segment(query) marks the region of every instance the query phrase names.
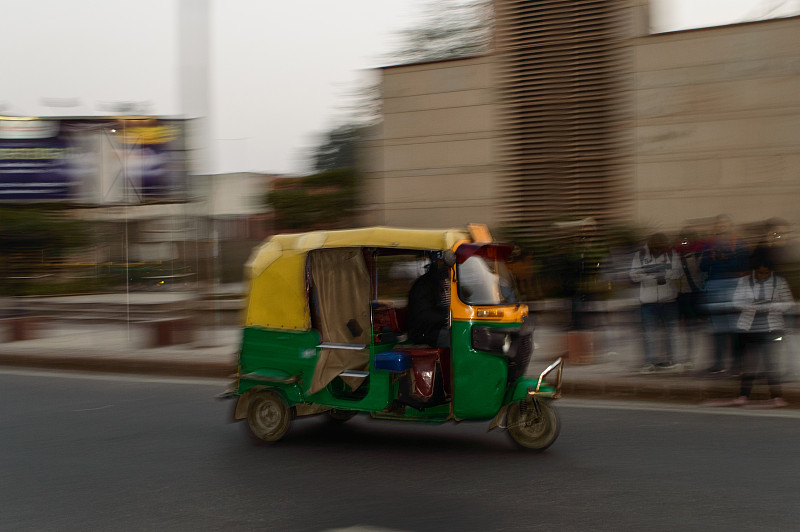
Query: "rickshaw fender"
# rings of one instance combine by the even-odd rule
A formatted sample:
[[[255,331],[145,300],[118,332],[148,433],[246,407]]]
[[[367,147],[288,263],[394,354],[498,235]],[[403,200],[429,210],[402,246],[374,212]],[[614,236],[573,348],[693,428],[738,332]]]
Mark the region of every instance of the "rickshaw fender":
[[[251,398],[258,393],[267,390],[273,391],[280,394],[283,398],[290,406],[302,402],[302,393],[296,384],[291,385],[275,386],[255,386],[251,388],[246,392],[238,397],[234,411],[234,420],[246,419]]]

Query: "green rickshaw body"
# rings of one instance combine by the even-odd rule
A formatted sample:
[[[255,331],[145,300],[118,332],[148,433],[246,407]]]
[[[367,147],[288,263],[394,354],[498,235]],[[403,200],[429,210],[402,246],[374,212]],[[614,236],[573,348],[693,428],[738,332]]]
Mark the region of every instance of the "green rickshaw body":
[[[504,355],[474,350],[471,344],[472,331],[475,322],[452,320],[452,345],[454,416],[459,419],[480,419],[493,418],[504,404],[504,399],[506,392],[509,361]],[[494,328],[502,328],[521,327],[520,322],[510,324],[489,324]]]
[[[556,383],[525,376],[533,345],[527,307],[514,300],[501,268],[507,249],[460,230],[410,230],[386,228],[369,228],[277,236],[255,250],[246,268],[250,285],[236,381],[228,395],[237,398],[236,419],[247,418],[253,432],[266,442],[281,438],[291,417],[328,412],[344,420],[352,413],[365,412],[376,418],[433,422],[500,419],[510,405],[535,402],[541,398],[557,398],[560,394],[561,361],[547,371],[559,370]],[[449,349],[412,344],[407,335],[405,300],[408,288],[433,255],[449,252]]]

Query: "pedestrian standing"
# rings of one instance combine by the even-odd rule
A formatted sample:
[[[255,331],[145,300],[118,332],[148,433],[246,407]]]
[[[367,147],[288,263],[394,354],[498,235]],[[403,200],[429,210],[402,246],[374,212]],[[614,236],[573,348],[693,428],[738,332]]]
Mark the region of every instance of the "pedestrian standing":
[[[747,270],[748,250],[744,243],[732,231],[731,219],[724,215],[718,215],[715,221],[714,230],[715,234],[709,246],[704,250],[701,262],[701,270],[707,274],[706,297],[706,308],[709,313],[713,335],[713,365],[706,370],[713,375],[730,371],[733,375],[741,372],[741,352],[736,325],[736,312],[732,304],[733,295],[739,279]],[[730,363],[726,367],[726,359],[729,355]]]
[[[733,304],[740,312],[737,323],[737,327],[741,333],[743,362],[741,380],[740,395],[735,404],[747,404],[759,368],[761,368],[770,388],[770,400],[763,405],[778,407],[787,405],[781,394],[780,379],[776,357],[776,347],[782,341],[785,330],[783,314],[789,311],[793,305],[793,299],[786,280],[774,272],[774,266],[768,249],[760,247],[754,250],[751,259],[752,270],[750,275],[740,278],[733,299]]]
[[[669,245],[669,241],[664,233],[656,233],[649,238],[644,248],[635,254],[630,271],[630,278],[640,285],[639,297],[640,301],[645,364],[642,368],[641,373],[651,373],[661,369],[671,369],[675,367],[675,339],[678,316],[676,281],[681,277],[681,269],[677,256]],[[664,351],[663,355],[657,353],[659,336],[663,341]]]
[[[789,223],[782,218],[774,217],[765,221],[764,227],[763,244],[768,250],[774,267],[774,273],[786,280],[793,297],[796,301],[800,296],[800,248],[795,240]],[[786,327],[778,357],[782,362],[783,377],[797,380],[800,376],[800,340],[797,335],[798,323],[798,312],[789,312],[784,317]]]

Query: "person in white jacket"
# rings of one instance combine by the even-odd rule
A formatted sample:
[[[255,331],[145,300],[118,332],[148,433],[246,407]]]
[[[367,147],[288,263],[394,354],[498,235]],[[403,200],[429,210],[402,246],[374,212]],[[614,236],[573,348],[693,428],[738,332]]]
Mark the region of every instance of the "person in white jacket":
[[[676,253],[670,248],[668,238],[662,233],[656,233],[651,236],[642,250],[635,254],[630,272],[631,279],[640,285],[639,297],[641,306],[641,319],[643,332],[645,364],[642,369],[642,373],[650,373],[660,369],[669,369],[675,367],[675,354],[674,350],[678,316],[677,296],[678,292],[676,281],[681,278],[682,270]],[[663,357],[658,356],[657,349],[659,336],[663,337],[665,351]]]
[[[735,400],[736,404],[747,404],[760,364],[769,385],[771,398],[765,406],[787,406],[786,402],[781,396],[781,389],[776,359],[776,347],[783,338],[785,329],[783,314],[791,310],[794,304],[792,294],[785,279],[774,273],[774,267],[768,248],[760,247],[754,250],[751,259],[752,271],[750,275],[740,278],[733,296],[733,306],[740,311],[737,323],[743,347],[743,365],[739,398]]]

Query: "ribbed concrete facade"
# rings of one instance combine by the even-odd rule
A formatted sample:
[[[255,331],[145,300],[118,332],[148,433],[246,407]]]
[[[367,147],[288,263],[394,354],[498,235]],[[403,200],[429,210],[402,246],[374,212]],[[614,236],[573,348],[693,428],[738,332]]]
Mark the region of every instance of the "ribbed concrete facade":
[[[495,0],[496,28],[499,144],[497,154],[501,220],[514,228],[521,237],[538,238],[551,236],[553,223],[594,216],[601,226],[617,223],[626,218],[630,198],[625,185],[630,182],[629,167],[624,166],[630,152],[625,133],[627,112],[626,82],[629,75],[624,4],[618,0]]]

